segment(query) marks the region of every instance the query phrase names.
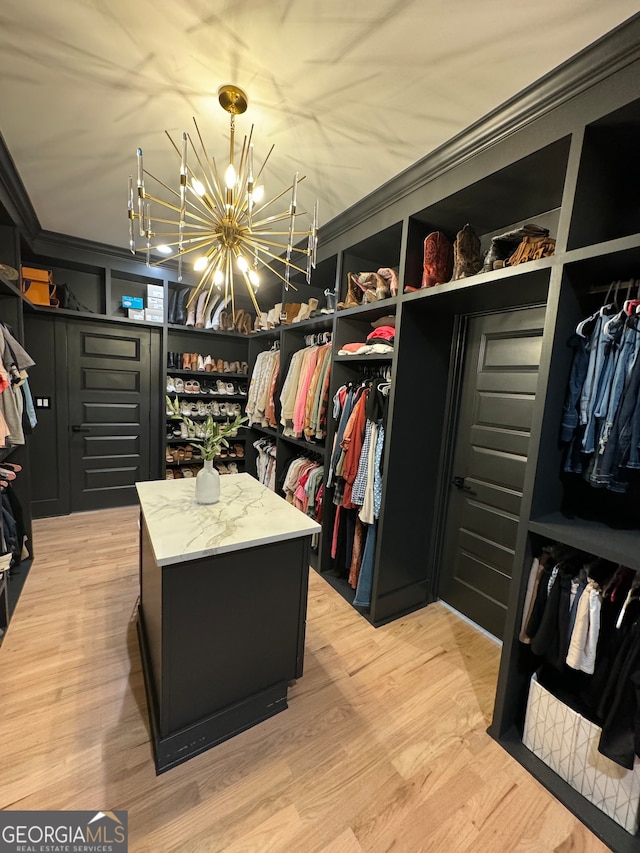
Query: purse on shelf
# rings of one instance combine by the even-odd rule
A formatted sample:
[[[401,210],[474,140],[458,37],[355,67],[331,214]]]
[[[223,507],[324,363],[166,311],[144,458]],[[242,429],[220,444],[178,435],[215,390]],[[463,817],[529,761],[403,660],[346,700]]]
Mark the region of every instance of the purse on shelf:
[[[49,307],[59,307],[59,301],[56,295],[56,286],[53,282],[52,271],[26,267],[22,266],[22,292],[27,299],[33,304]]]

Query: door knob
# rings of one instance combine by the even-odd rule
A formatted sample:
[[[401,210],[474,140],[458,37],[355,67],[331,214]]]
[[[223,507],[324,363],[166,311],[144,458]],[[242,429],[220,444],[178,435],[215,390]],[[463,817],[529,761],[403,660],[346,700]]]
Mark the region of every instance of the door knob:
[[[92,428],[81,425],[75,424],[71,426],[71,428],[73,432],[90,432]]]
[[[476,493],[470,486],[466,485],[465,481],[465,477],[461,476],[454,476],[452,480],[452,484],[457,488],[461,490],[466,492],[471,495],[475,495]]]

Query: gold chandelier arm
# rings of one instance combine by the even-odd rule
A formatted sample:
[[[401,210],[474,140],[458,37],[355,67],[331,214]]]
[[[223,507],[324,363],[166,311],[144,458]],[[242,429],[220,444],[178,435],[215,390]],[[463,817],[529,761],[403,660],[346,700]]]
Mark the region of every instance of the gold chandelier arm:
[[[180,214],[180,208],[162,199],[147,193],[145,198],[168,209]],[[211,229],[212,222],[190,211],[185,211],[185,216],[192,218],[201,223],[208,228]],[[154,218],[154,221],[163,222],[166,224],[176,224],[172,222],[173,221]],[[188,199],[186,204],[195,207]]]
[[[278,260],[286,266],[290,267],[306,275],[306,271],[290,261],[283,260],[280,256],[276,254],[266,247],[266,246],[258,244],[259,248],[262,252],[275,260]],[[280,248],[286,248],[286,246],[280,246]]]
[[[193,121],[195,126],[200,144],[208,168],[206,170],[201,162],[193,142],[191,144],[197,159],[201,167],[204,176],[207,181],[213,197],[215,198],[217,193],[216,203],[219,205],[224,203],[224,197],[221,186],[209,164],[209,157],[198,125],[194,116]],[[212,187],[209,181],[210,176],[214,187]],[[215,193],[213,190],[215,187]]]
[[[269,263],[263,260],[263,265],[268,269],[275,275],[283,282],[296,291],[299,289],[291,282],[287,283],[285,278]]]
[[[260,238],[260,241],[252,241],[251,238],[245,237],[243,242],[246,242],[255,247],[263,245],[271,246],[285,250],[287,249],[287,244]],[[293,246],[291,251],[295,251],[304,255],[308,255],[308,248],[303,249]]]
[[[290,193],[293,188],[293,184],[292,184],[277,195],[272,198],[253,211],[253,215],[256,215],[287,194]],[[298,186],[307,176],[303,176],[297,180]],[[289,216],[289,212],[287,212],[287,216]]]
[[[254,224],[254,228],[253,230],[257,233],[261,233],[259,229],[263,227],[267,227],[271,223],[272,223],[289,219],[290,215],[288,211],[287,211],[280,214],[271,216],[264,219]],[[269,228],[263,233],[270,233]]]
[[[254,307],[258,316],[260,315],[260,308],[256,299],[255,293],[249,279],[247,271],[241,271],[248,291]]]
[[[272,145],[264,160],[260,169],[253,182],[257,185],[259,179],[275,147],[275,144]]]
[[[145,168],[144,172],[147,176],[155,181],[163,187],[170,193],[178,198],[180,197],[178,193],[146,169]]]

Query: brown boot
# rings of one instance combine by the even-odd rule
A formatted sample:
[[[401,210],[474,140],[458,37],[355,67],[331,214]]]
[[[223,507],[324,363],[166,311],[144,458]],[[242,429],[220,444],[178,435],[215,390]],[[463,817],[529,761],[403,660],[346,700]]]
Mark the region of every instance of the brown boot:
[[[182,369],[185,370],[190,370],[191,368],[191,353],[183,353],[183,358]]]
[[[422,288],[427,288],[450,281],[453,270],[453,246],[443,232],[431,232],[424,241]]]
[[[462,230],[458,232],[454,245],[454,265],[452,277],[452,281],[457,280],[474,275],[479,272],[483,264],[483,258],[480,247],[481,245],[480,240],[471,226],[467,223]]]

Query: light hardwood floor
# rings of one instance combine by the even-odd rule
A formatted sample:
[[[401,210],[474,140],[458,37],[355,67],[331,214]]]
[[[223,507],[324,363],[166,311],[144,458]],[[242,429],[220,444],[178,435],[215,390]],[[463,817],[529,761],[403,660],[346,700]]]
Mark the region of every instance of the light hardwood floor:
[[[137,510],[129,508],[36,521],[33,534],[38,554],[0,654],[0,807],[20,809],[128,809],[131,851],[154,853],[201,851],[227,853],[370,853],[440,853],[525,853],[593,853],[607,849],[484,733],[490,717],[499,655],[498,646],[438,604],[376,630],[360,617],[320,578],[311,571],[305,674],[291,690],[289,710],[161,776],[154,776],[143,685],[133,614],[137,596]]]

